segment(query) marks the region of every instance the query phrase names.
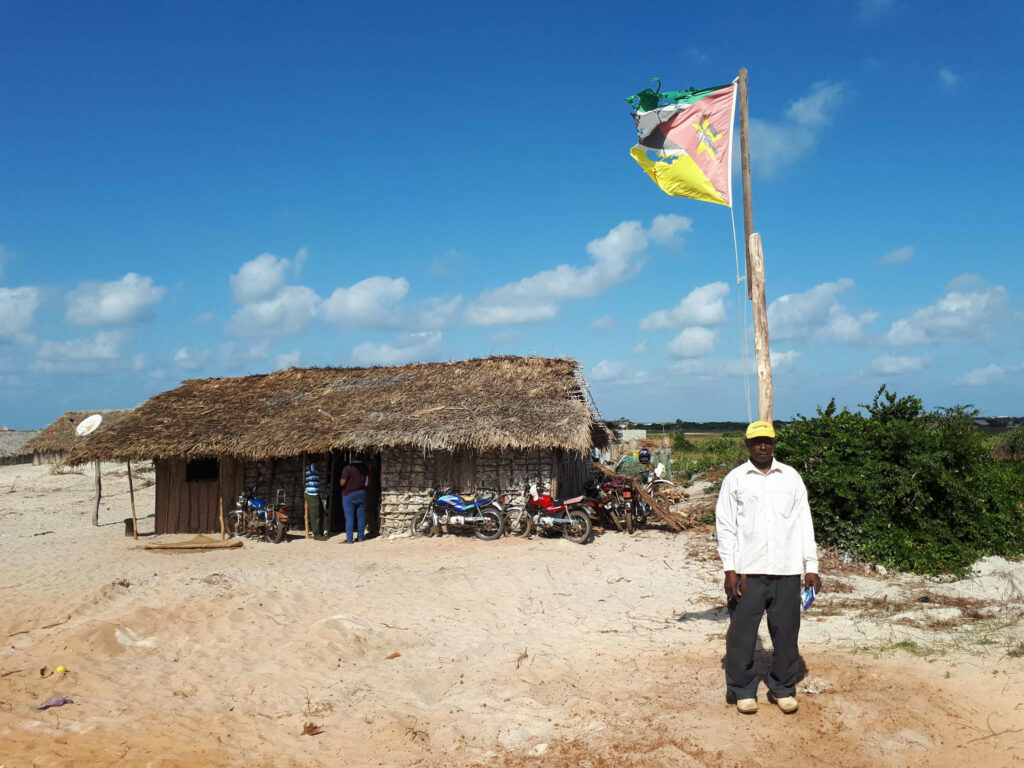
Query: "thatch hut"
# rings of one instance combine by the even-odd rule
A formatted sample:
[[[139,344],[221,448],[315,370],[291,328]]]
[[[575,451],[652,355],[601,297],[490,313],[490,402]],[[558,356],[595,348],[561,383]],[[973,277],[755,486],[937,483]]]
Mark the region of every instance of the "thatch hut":
[[[26,443],[23,449],[32,455],[32,463],[36,465],[61,463],[67,458],[71,451],[85,439],[77,435],[76,428],[85,418],[98,413],[103,417],[100,427],[91,437],[103,432],[118,423],[131,410],[100,410],[98,411],[68,411]]]
[[[3,427],[0,431],[0,466],[29,463],[33,460],[31,451],[25,449],[25,444],[40,433],[35,430],[13,430]]]
[[[564,492],[578,491],[593,446],[607,439],[607,431],[596,422],[579,364],[569,359],[505,356],[454,362],[366,368],[293,368],[264,375],[190,380],[145,402],[114,426],[87,438],[67,460],[71,462],[153,459],[156,471],[156,533],[219,531],[219,508],[229,508],[242,489],[255,486],[260,494],[275,503],[280,490],[294,520],[302,520],[302,460],[318,463],[322,495],[329,508],[332,531],[343,528],[335,479],[355,453],[361,453],[373,469],[374,485],[368,499],[370,527],[386,534],[408,529],[409,519],[426,504],[428,488],[442,486],[465,492],[491,489],[521,493],[528,482],[538,480]]]

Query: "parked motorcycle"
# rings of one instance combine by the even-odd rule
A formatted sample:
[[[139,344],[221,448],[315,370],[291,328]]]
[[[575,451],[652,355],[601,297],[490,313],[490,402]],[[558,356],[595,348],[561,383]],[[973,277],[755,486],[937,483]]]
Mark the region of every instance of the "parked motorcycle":
[[[634,514],[635,504],[632,491],[617,479],[606,479],[602,481],[592,481],[585,488],[585,493],[588,499],[588,505],[593,511],[593,516],[597,518],[603,517],[618,528],[632,531],[634,524]]]
[[[659,463],[656,467],[652,468],[649,463],[638,476],[642,489],[652,498],[665,489],[675,487],[675,483],[663,477],[665,469],[663,464]],[[634,500],[634,508],[633,513],[639,524],[645,524],[652,513],[650,505],[637,496]]]
[[[497,495],[465,497],[446,490],[429,491],[431,499],[427,509],[415,515],[411,523],[411,535],[416,536],[427,536],[440,533],[441,526],[448,528],[465,528],[473,531],[474,535],[481,540],[490,541],[500,538],[504,534],[505,512]]]
[[[564,537],[578,544],[585,544],[590,540],[593,528],[592,521],[584,505],[586,498],[582,496],[564,500],[555,500],[549,495],[540,492],[537,484],[533,483],[528,486],[525,504],[521,507],[517,506],[509,507],[506,511],[506,526],[510,534],[519,537],[526,538],[535,530],[560,533]]]
[[[232,537],[253,536],[279,544],[283,539],[287,530],[288,514],[284,499],[283,491],[278,491],[277,507],[271,510],[265,500],[256,496],[256,487],[244,491],[238,498],[237,507],[228,513],[226,520],[227,533]]]

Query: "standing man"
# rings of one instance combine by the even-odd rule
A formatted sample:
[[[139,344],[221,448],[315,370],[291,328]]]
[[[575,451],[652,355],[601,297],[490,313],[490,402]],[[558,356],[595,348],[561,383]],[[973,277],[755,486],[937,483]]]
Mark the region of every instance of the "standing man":
[[[370,483],[370,474],[369,469],[363,461],[361,456],[357,455],[352,463],[345,465],[339,483],[342,489],[342,503],[344,511],[346,527],[346,538],[345,543],[352,543],[354,534],[358,542],[364,541],[366,522],[366,490]]]
[[[799,706],[794,694],[800,667],[798,640],[801,615],[801,573],[804,585],[820,592],[816,545],[805,485],[795,469],[773,459],[776,433],[770,422],[758,421],[749,424],[744,437],[750,460],[730,472],[723,481],[716,508],[718,548],[725,574],[724,586],[729,605],[730,623],[727,635],[725,665],[728,702],[734,702],[742,714],[756,713],[759,676],[753,659],[761,618],[766,613],[773,646],[772,664],[766,680],[770,697],[786,715],[796,712]]]
[[[319,483],[319,474],[315,459],[306,465],[304,479],[304,487],[306,504],[309,511],[310,528],[315,540],[322,540],[327,538],[327,526],[326,517],[321,503]]]

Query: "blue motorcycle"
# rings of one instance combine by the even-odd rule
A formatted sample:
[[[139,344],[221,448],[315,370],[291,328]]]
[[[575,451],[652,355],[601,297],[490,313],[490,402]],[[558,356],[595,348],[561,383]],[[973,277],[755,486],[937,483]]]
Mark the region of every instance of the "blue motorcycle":
[[[446,529],[463,528],[471,530],[477,538],[487,541],[498,540],[504,534],[505,515],[498,496],[463,496],[451,493],[447,490],[430,490],[431,501],[427,509],[416,514],[411,522],[411,534],[415,537],[435,535],[439,534],[443,525]]]
[[[226,517],[227,532],[232,537],[251,536],[274,543],[279,543],[284,539],[288,523],[288,514],[282,491],[278,492],[278,506],[272,509],[266,501],[256,496],[256,488],[246,489],[239,497],[236,508],[230,511]]]

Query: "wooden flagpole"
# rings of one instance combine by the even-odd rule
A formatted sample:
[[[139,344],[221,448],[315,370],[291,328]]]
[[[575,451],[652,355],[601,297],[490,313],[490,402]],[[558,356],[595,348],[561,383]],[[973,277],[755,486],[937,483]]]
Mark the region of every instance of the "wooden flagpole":
[[[773,391],[766,306],[764,261],[760,235],[754,231],[752,209],[749,134],[747,69],[740,68],[738,80],[738,93],[740,120],[741,163],[743,194],[744,224],[748,297],[751,301],[755,336],[755,355],[758,379],[758,419],[769,422],[773,421]]]

